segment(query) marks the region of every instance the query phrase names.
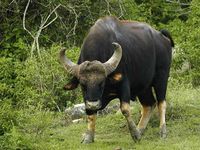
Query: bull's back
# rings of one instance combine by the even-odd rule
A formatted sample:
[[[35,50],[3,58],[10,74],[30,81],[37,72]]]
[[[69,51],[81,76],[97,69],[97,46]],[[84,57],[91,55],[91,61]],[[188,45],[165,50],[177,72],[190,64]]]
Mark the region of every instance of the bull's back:
[[[128,73],[128,77],[130,82],[132,94],[136,95],[144,90],[148,87],[152,85],[154,81],[157,77],[160,72],[164,72],[167,79],[169,72],[171,60],[172,46],[170,40],[160,32],[152,28],[148,25],[144,23],[134,22],[123,22],[125,30],[127,30],[127,32],[123,32],[125,37],[126,35],[128,39],[130,44],[130,46],[126,48],[125,47],[125,52],[129,60],[127,69],[129,70]]]
[[[156,58],[156,54],[155,43],[153,39],[154,34],[151,28],[147,25],[142,23],[134,22],[129,22],[127,23],[123,23],[122,33],[123,35],[121,39],[118,39],[120,44],[121,44],[123,49],[124,59],[125,64],[124,64],[123,68],[126,68],[126,74],[129,80],[131,88],[137,93],[137,91],[140,91],[144,89],[150,85],[153,79],[155,71]]]

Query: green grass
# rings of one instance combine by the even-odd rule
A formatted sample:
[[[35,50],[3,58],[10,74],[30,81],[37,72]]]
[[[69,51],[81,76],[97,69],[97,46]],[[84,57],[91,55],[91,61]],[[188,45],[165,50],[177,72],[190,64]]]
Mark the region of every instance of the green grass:
[[[152,150],[156,149],[157,150],[196,150],[200,149],[200,89],[193,89],[189,87],[185,88],[180,86],[175,88],[171,86],[168,92],[167,101],[168,105],[167,110],[167,125],[168,135],[166,139],[160,139],[159,134],[159,121],[157,111],[156,109],[140,142],[135,143],[130,136],[124,117],[119,113],[97,118],[95,142],[91,144],[80,144],[82,136],[88,125],[84,122],[77,124],[64,125],[63,121],[63,115],[54,115],[46,113],[37,115],[31,120],[29,125],[16,128],[13,128],[12,133],[7,137],[12,136],[9,140],[10,146],[7,145],[7,149],[20,149],[51,150],[113,150],[119,147],[125,150],[130,150],[134,149],[141,150],[145,149]],[[133,117],[136,123],[139,120],[140,106],[137,101],[133,106]],[[44,121],[42,118],[43,115]]]

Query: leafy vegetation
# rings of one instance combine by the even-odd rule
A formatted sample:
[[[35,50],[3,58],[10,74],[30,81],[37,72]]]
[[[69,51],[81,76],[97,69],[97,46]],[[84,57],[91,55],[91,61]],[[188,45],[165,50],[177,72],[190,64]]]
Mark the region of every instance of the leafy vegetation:
[[[144,0],[128,0],[122,1],[114,0],[110,1],[106,0],[102,1],[86,0],[58,0],[43,1],[39,0],[31,1],[26,13],[25,12],[28,1],[6,1],[4,0],[0,2],[0,101],[0,149],[98,149],[100,146],[103,149],[113,149],[119,146],[125,149],[141,149],[145,148],[152,149],[156,148],[161,149],[167,145],[169,149],[197,149],[200,132],[199,125],[199,110],[200,62],[200,31],[199,27],[200,21],[200,0],[160,0],[156,1]],[[98,122],[96,143],[89,145],[79,145],[81,135],[85,128],[85,124],[72,125],[68,126],[68,122],[63,112],[65,108],[81,101],[82,99],[80,89],[72,92],[66,92],[62,90],[64,85],[71,77],[63,69],[58,60],[58,53],[60,48],[64,46],[68,48],[68,56],[75,62],[77,61],[81,44],[90,27],[99,18],[108,15],[113,15],[125,20],[134,20],[146,22],[159,30],[163,28],[168,29],[171,33],[176,45],[173,52],[173,60],[169,84],[168,120],[169,137],[164,141],[159,139],[157,135],[158,131],[155,127],[158,123],[155,115],[151,121],[149,127],[140,143],[133,143],[126,128],[120,128],[121,124],[126,123],[121,115],[111,115],[104,118],[100,118]],[[36,39],[37,33],[39,41],[35,43],[40,45],[39,49],[32,52],[33,44]],[[139,105],[137,103],[134,111],[134,118],[138,118]],[[39,32],[41,26],[46,18],[49,25]],[[25,23],[26,30],[23,25]]]

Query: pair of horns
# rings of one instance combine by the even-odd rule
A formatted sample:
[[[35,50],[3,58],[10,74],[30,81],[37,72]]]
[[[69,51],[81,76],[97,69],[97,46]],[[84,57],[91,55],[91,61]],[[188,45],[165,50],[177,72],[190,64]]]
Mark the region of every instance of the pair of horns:
[[[122,49],[120,45],[117,43],[115,42],[111,43],[115,46],[115,50],[113,54],[109,60],[104,63],[102,63],[104,66],[106,71],[106,75],[108,75],[114,71],[117,67],[121,59],[122,55]],[[80,65],[76,64],[66,57],[65,54],[66,48],[62,48],[60,52],[60,60],[61,62],[64,66],[66,70],[71,72],[72,75],[76,76],[76,72],[78,71],[79,66]]]

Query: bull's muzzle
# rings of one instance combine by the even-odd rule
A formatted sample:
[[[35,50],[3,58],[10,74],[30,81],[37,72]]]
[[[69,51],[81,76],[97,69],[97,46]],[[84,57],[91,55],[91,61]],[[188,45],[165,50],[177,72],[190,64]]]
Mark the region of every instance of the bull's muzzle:
[[[100,108],[101,108],[101,104],[100,100],[96,100],[98,101],[92,101],[94,102],[88,101],[86,101],[85,104],[86,109],[92,110],[96,110]]]

